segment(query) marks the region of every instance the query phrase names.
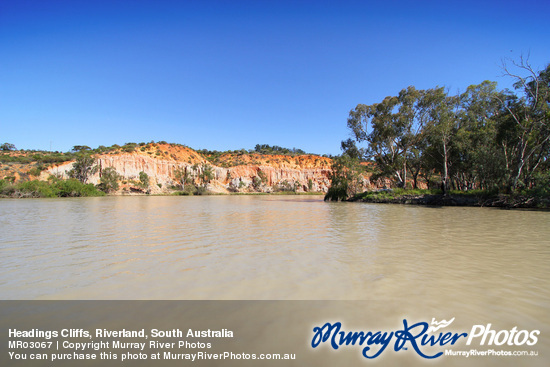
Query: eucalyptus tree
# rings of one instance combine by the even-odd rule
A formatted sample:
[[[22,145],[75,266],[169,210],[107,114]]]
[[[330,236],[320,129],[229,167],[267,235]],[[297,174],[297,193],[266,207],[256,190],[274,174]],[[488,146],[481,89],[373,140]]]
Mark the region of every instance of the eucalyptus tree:
[[[123,177],[119,175],[114,167],[109,167],[102,170],[100,180],[99,188],[106,193],[110,193],[119,189],[119,185],[118,181]]]
[[[98,171],[98,167],[96,164],[96,159],[91,156],[90,154],[80,153],[77,157],[72,169],[68,173],[71,178],[74,178],[85,184],[90,176],[94,174]]]
[[[456,132],[457,128],[459,100],[457,96],[449,96],[442,86],[441,87],[426,90],[422,97],[420,104],[425,113],[426,118],[425,123],[425,133],[427,134],[428,148],[433,160],[439,167],[433,167],[441,172],[441,186],[445,194],[449,188],[450,182],[449,176],[450,164],[450,159],[452,151],[451,145],[451,141]]]
[[[6,142],[0,145],[0,150],[5,151],[9,151],[16,150],[16,149],[15,145],[11,143]]]
[[[420,101],[424,92],[411,86],[401,91],[397,96],[387,96],[382,102],[369,105],[359,104],[350,113],[347,123],[357,143],[367,142],[368,146],[363,152],[363,158],[373,158],[381,170],[383,174],[394,178],[399,186],[405,186],[407,179],[408,168],[411,164],[408,160],[412,149],[419,141],[419,135],[422,130],[424,122],[422,117]]]
[[[550,131],[550,65],[537,73],[528,62],[522,58],[519,63],[512,64],[519,73],[512,72],[508,66],[504,65],[505,74],[515,79],[514,87],[524,95],[516,96],[510,93],[500,99],[503,109],[509,114],[501,119],[499,126],[499,136],[505,147],[508,167],[509,167],[509,185],[513,190],[517,190],[523,177],[522,183],[527,185],[538,167],[549,159]],[[528,74],[523,77],[520,73]]]
[[[174,177],[181,187],[182,191],[183,190],[185,189],[185,185],[188,184],[192,183],[193,176],[188,168],[189,167],[179,167],[174,170]]]
[[[496,120],[501,113],[499,99],[503,95],[496,90],[496,82],[485,81],[480,84],[469,86],[465,92],[460,95],[460,109],[458,115],[458,123],[456,133],[452,141],[453,153],[451,158],[453,167],[452,178],[457,189],[466,190],[476,187],[485,188],[500,187],[505,173],[504,155],[497,143],[497,131]]]
[[[380,175],[393,178],[399,186],[404,186],[410,174],[413,180],[413,187],[417,186],[418,176],[423,176],[428,183],[435,174],[439,176],[444,192],[452,187],[462,190],[477,188],[487,189],[507,187],[514,190],[524,187],[545,186],[550,182],[550,65],[537,72],[522,58],[515,66],[521,72],[513,74],[505,65],[506,74],[515,79],[517,95],[509,91],[497,91],[495,82],[485,81],[478,85],[470,85],[463,94],[449,95],[442,86],[425,90],[417,90],[413,87],[404,88],[397,96],[389,96],[379,103],[370,105],[360,104],[350,112],[347,123],[353,134],[354,139],[343,142],[344,151],[361,159],[373,158]],[[366,148],[358,148],[356,144],[366,143]]]

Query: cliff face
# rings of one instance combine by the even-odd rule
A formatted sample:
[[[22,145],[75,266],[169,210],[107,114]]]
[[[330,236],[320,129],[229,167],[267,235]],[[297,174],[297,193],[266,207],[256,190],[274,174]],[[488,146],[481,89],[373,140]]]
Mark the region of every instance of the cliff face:
[[[152,193],[162,193],[179,186],[177,171],[188,172],[195,184],[204,185],[208,190],[219,193],[238,192],[268,192],[293,189],[299,192],[312,191],[326,192],[330,185],[331,159],[310,155],[297,156],[245,154],[229,157],[222,156],[210,162],[194,150],[184,147],[165,144],[152,148],[127,153],[120,152],[93,156],[97,159],[98,171],[88,179],[89,183],[98,184],[103,171],[109,167],[113,167],[122,178],[121,192],[135,190],[141,172],[145,172],[149,177],[149,186],[146,190]],[[75,161],[69,161],[49,168],[42,172],[40,179],[46,179],[50,174],[66,178]],[[212,171],[212,179],[207,183],[201,180],[200,175],[209,166]],[[239,165],[227,166],[235,163]]]

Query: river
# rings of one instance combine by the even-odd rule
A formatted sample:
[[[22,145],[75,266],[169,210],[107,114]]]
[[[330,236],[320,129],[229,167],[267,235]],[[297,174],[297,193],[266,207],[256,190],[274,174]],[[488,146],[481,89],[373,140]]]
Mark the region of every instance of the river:
[[[0,200],[0,299],[41,300],[49,299],[232,300],[352,300],[369,301],[385,316],[445,317],[458,314],[470,320],[500,320],[503,327],[537,328],[548,335],[550,327],[550,212],[458,207],[433,208],[429,207],[355,203],[324,203],[321,196],[246,196],[158,197],[133,196],[100,198]],[[547,339],[540,347],[549,348]]]
[[[441,296],[476,300],[491,298],[524,300],[526,308],[534,296],[549,303],[550,255],[550,212],[520,211],[480,208],[432,208],[415,206],[351,203],[325,203],[320,196],[208,196],[204,197],[107,197],[103,198],[0,200],[0,226],[2,230],[0,269],[0,287],[2,299],[342,299],[350,300],[385,299]]]

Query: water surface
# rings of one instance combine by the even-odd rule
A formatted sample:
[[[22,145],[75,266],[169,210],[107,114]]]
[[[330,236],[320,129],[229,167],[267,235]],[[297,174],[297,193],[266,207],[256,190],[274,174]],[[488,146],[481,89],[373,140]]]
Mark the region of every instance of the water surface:
[[[385,303],[387,313],[413,312],[436,313],[451,309],[482,318],[488,316],[550,324],[547,312],[550,307],[550,212],[518,211],[483,208],[440,208],[352,203],[324,203],[322,197],[300,196],[210,196],[206,197],[116,197],[65,199],[0,200],[0,299],[192,299],[369,300]]]

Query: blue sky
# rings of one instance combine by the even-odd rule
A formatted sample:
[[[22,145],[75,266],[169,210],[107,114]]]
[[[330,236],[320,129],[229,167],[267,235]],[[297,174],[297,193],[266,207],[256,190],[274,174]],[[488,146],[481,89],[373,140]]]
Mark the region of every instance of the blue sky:
[[[165,140],[194,147],[220,150],[250,148],[258,143],[300,148],[313,153],[340,154],[340,141],[349,136],[346,126],[347,115],[358,103],[373,104],[411,85],[421,89],[444,85],[452,92],[465,90],[468,85],[494,79],[501,88],[511,87],[511,79],[502,77],[501,63],[504,58],[515,60],[527,55],[534,68],[540,70],[550,62],[549,1],[332,1],[115,1],[56,1],[0,0],[0,143],[9,142],[21,148],[68,151],[74,145],[106,145]]]

